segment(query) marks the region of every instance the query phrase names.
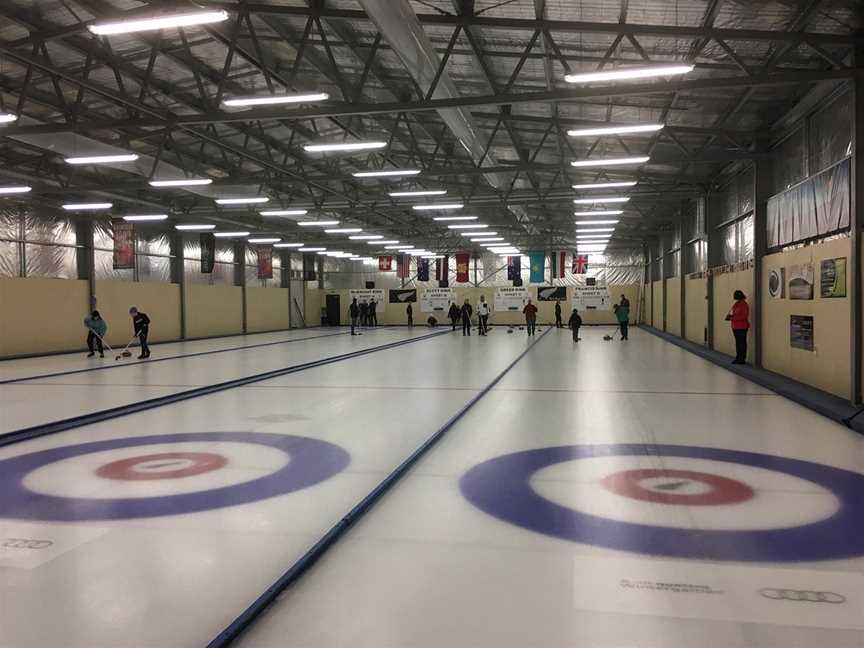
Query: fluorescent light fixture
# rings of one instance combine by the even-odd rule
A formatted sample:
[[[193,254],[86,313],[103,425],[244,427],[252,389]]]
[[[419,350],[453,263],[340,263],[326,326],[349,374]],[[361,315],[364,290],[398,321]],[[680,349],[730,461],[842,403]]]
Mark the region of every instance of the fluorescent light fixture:
[[[429,255],[422,255],[421,258],[428,259],[434,259],[445,258],[445,255],[427,254]]]
[[[10,123],[14,122],[19,118],[15,115],[10,113],[0,112],[0,124]]]
[[[150,185],[154,187],[175,187],[198,186],[210,185],[214,180],[207,178],[188,178],[190,179],[166,180],[154,180],[149,182]]]
[[[393,245],[385,245],[383,249],[392,250],[409,249],[413,249],[413,245],[412,247],[407,247],[403,245],[395,244]],[[376,242],[376,244],[380,244],[380,242]]]
[[[505,241],[503,237],[491,237],[487,238],[483,238],[470,238],[470,242],[488,243],[499,242]]]
[[[388,143],[379,141],[371,141],[369,142],[348,142],[324,144],[310,144],[304,146],[304,150],[311,153],[322,152],[346,152],[378,149],[386,147]]]
[[[101,164],[125,162],[129,162],[137,160],[139,156],[136,154],[119,154],[115,155],[103,155],[93,156],[73,157],[65,158],[65,162],[72,165],[95,164]]]
[[[460,221],[473,221],[479,218],[478,216],[448,216],[444,217],[435,217],[431,220],[439,222]]]
[[[622,181],[620,182],[590,183],[584,184],[578,184],[572,185],[573,189],[581,190],[592,189],[604,189],[617,188],[632,187],[637,185],[637,181]]]
[[[374,240],[367,243],[369,245],[388,245],[399,244],[399,240]]]
[[[473,224],[457,224],[447,225],[448,229],[484,229],[490,226],[483,224],[471,223]]]
[[[98,35],[111,35],[154,30],[183,27],[220,22],[229,19],[227,11],[199,11],[137,19],[123,20],[116,22],[99,23],[87,26],[91,32]]]
[[[442,203],[438,204],[415,205],[411,208],[416,211],[443,210],[447,210],[462,209],[464,205],[460,203]]]
[[[215,237],[224,238],[238,238],[245,237],[249,236],[250,232],[246,231],[226,231],[222,232],[215,232],[214,235]]]
[[[298,248],[298,251],[307,252],[321,252],[326,251],[326,248],[320,247],[304,247],[306,246]]]
[[[220,205],[233,205],[252,204],[265,203],[269,201],[269,198],[265,196],[258,196],[256,197],[224,198],[215,199],[215,202]]]
[[[349,257],[349,260],[354,261],[362,261],[363,259],[363,257],[356,256],[353,256]]]
[[[390,192],[387,194],[391,197],[415,197],[428,196],[443,195],[447,194],[447,190],[439,189],[441,190],[427,190],[405,191]]]
[[[324,226],[332,226],[339,225],[339,220],[323,220],[321,221],[302,221],[297,223],[298,225],[303,227]]]
[[[397,251],[404,251],[417,250],[416,246],[400,246],[396,247]]]
[[[385,239],[383,235],[353,235],[349,236],[349,240],[358,240],[377,241]]]
[[[363,231],[362,228],[336,228],[334,229],[325,229],[324,232],[328,234],[334,234],[355,233],[359,233]]]
[[[608,197],[585,198],[575,199],[573,200],[574,204],[586,204],[609,203],[625,203],[629,201],[631,197],[625,196],[612,197],[606,196]]]
[[[570,130],[567,132],[568,136],[575,137],[587,137],[609,135],[618,135],[633,134],[660,131],[664,126],[664,124],[643,124],[641,125],[615,126]]]
[[[242,107],[299,103],[308,103],[328,100],[330,96],[326,93],[320,93],[304,93],[264,96],[255,96],[231,98],[223,101],[223,105],[231,107]]]
[[[262,211],[258,213],[262,216],[268,217],[291,216],[300,216],[308,214],[308,210],[304,209],[286,209],[284,210],[276,210]]]
[[[215,229],[215,224],[182,224],[177,226],[176,224],[175,229],[179,231],[187,231],[210,230]]]
[[[62,204],[62,209],[69,211],[86,211],[110,209],[113,205],[112,203],[74,203],[70,204]]]
[[[577,241],[583,240],[600,239],[605,240],[609,240],[612,236],[612,234],[599,234],[595,235],[577,235],[576,238]]]
[[[614,232],[616,228],[577,228],[576,230],[577,234],[587,234],[607,232]]]
[[[166,220],[169,216],[166,214],[150,214],[146,215],[129,215],[123,216],[123,220],[128,222],[149,221],[159,221]]]
[[[248,243],[259,244],[278,243],[282,239],[280,238],[260,237],[262,238],[249,238]]]
[[[621,221],[617,220],[594,220],[576,221],[576,225],[614,225],[619,223]]]
[[[389,177],[412,176],[420,173],[420,169],[384,169],[372,171],[356,172],[352,173],[353,177],[361,178],[378,177]]]
[[[662,76],[671,76],[689,73],[694,69],[694,65],[679,65],[646,66],[605,70],[595,72],[565,75],[565,80],[569,83],[588,83],[604,81],[612,81],[638,79]]]
[[[574,212],[574,216],[617,216],[623,214],[623,210],[594,210],[592,211],[582,211]]]
[[[300,248],[304,246],[304,244],[302,243],[276,243],[273,247],[280,248]]]
[[[459,233],[463,236],[470,237],[484,234],[484,232],[477,232],[471,231],[473,232],[461,232]],[[494,231],[491,231],[487,233],[491,236],[497,235],[498,233]]]
[[[33,188],[29,186],[8,186],[4,187],[0,186],[0,195],[21,194],[30,192]]]
[[[571,166],[576,167],[618,166],[624,165],[639,164],[645,163],[649,160],[649,156],[636,156],[634,157],[599,159],[571,161]]]

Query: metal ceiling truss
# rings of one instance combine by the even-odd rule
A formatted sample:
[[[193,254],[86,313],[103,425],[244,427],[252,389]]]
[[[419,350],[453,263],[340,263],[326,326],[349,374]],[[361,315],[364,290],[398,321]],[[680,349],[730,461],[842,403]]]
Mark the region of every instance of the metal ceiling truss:
[[[153,194],[144,178],[117,169],[69,168],[52,153],[19,139],[35,135],[76,133],[153,158],[153,172],[165,161],[190,174],[214,177],[213,188],[242,186],[268,194],[276,205],[298,205],[368,227],[455,250],[460,239],[386,194],[387,186],[443,187],[518,245],[571,244],[572,184],[632,177],[632,171],[572,169],[569,160],[612,152],[651,155],[651,162],[638,170],[639,184],[616,235],[639,240],[671,222],[684,199],[700,195],[724,167],[764,156],[770,124],[754,124],[754,100],[784,108],[814,86],[835,86],[855,77],[847,55],[861,38],[854,31],[814,32],[806,28],[822,3],[809,0],[778,30],[714,27],[724,0],[711,0],[699,26],[633,24],[628,21],[629,0],[606,0],[618,10],[618,23],[548,19],[546,0],[517,0],[534,18],[497,16],[475,11],[473,0],[452,0],[452,12],[416,13],[421,26],[437,28],[429,52],[435,65],[424,78],[403,59],[401,67],[392,65],[399,49],[363,10],[335,8],[320,0],[298,6],[202,1],[196,5],[229,9],[230,21],[205,28],[136,34],[120,48],[90,33],[80,15],[114,19],[191,6],[189,2],[145,0],[135,9],[119,13],[108,0],[68,0],[65,19],[54,10],[50,20],[17,0],[0,5],[0,16],[29,32],[27,36],[0,43],[0,56],[11,63],[0,67],[0,107],[28,118],[0,129],[0,176],[33,182],[36,203],[47,207],[64,195],[111,194],[120,204],[162,206],[175,212],[247,224],[261,230],[300,233],[289,223],[265,223],[254,211],[217,209],[209,198],[180,190]],[[575,70],[674,60],[692,61],[697,70],[688,78],[567,87],[562,76]],[[317,85],[325,87],[333,99],[322,104],[291,109],[262,107],[233,113],[220,107],[227,96],[301,91]],[[609,125],[634,112],[653,112],[667,127],[649,137],[572,141],[567,128]],[[387,148],[371,154],[312,158],[301,149],[305,143],[322,139],[379,137],[386,134]],[[389,184],[361,181],[350,175],[358,169],[414,166],[423,172],[414,180]],[[482,152],[471,154],[446,112],[457,108],[482,142]],[[575,43],[572,34],[608,35],[605,54]],[[669,40],[690,41],[683,57],[663,48]],[[184,74],[163,76],[166,65]]]

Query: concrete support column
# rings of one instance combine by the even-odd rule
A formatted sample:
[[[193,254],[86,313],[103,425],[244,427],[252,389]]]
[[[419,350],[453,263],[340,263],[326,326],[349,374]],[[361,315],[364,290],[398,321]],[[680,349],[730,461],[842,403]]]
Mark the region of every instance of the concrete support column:
[[[850,257],[847,271],[848,275],[851,318],[851,334],[850,338],[851,370],[850,383],[851,399],[854,404],[860,404],[862,399],[862,280],[861,257],[861,230],[864,225],[864,67],[864,46],[859,41],[854,52],[854,63],[857,67],[853,91],[854,95],[852,115],[853,123],[853,151],[851,181],[850,244]]]
[[[679,274],[680,334],[681,339],[686,338],[686,304],[685,271],[686,262],[685,253],[685,230],[687,214],[687,201],[682,201],[679,223],[679,266],[678,270]]]
[[[648,282],[646,290],[650,292],[651,296],[651,309],[647,319],[651,327],[656,327],[654,320],[654,307],[653,284],[655,279],[654,276],[654,259],[655,251],[649,243],[648,248]]]
[[[704,202],[706,245],[707,270],[706,274],[707,316],[707,345],[709,349],[715,349],[714,340],[715,336],[713,316],[714,304],[714,284],[711,269],[717,265],[718,249],[716,232],[714,226],[715,215],[711,211],[710,192],[701,197]]]
[[[172,283],[178,284],[180,293],[179,316],[180,314],[180,339],[187,339],[187,330],[186,311],[187,307],[186,290],[185,263],[184,243],[182,234],[178,233],[173,233],[170,238],[170,251],[171,257],[170,278]]]
[[[87,309],[91,311],[96,294],[95,285],[95,258],[93,221],[81,219],[75,222],[76,244],[80,246],[76,250],[77,271],[79,280],[88,280],[88,300]]]
[[[752,364],[756,367],[762,367],[762,354],[763,328],[762,323],[763,259],[767,251],[767,202],[770,195],[770,179],[771,169],[770,160],[757,158],[753,164],[753,194],[754,262],[753,269],[754,283],[750,302],[751,310],[751,324],[754,331],[753,346],[754,352]]]
[[[242,332],[247,334],[247,298],[246,275],[245,258],[246,244],[242,241],[238,241],[234,246],[234,259],[235,285],[242,287],[241,288]]]

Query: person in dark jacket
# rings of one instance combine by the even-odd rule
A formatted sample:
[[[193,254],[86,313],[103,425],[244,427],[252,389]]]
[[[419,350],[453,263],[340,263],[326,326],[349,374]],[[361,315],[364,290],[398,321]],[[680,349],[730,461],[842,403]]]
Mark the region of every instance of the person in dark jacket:
[[[427,326],[431,328],[436,328],[438,324],[438,320],[433,316],[430,316],[427,320]]]
[[[563,328],[562,319],[562,310],[560,300],[556,300],[554,313],[555,313],[556,328]]]
[[[407,320],[408,327],[413,327],[413,309],[412,304],[408,303],[406,308],[406,312]]]
[[[358,322],[358,318],[360,314],[360,309],[357,302],[357,298],[353,298],[352,302],[349,307],[349,314],[351,323],[350,326],[351,335],[356,335],[355,329]]]
[[[470,336],[471,326],[471,317],[473,313],[473,309],[468,299],[466,299],[461,309],[460,314],[462,322],[462,328],[463,336]]]
[[[528,299],[527,303],[523,309],[523,314],[525,315],[527,332],[528,336],[535,336],[536,320],[538,310],[536,306],[532,303],[531,299]]]
[[[368,325],[368,320],[369,308],[367,302],[360,302],[359,306],[360,326],[365,327]]]
[[[576,342],[580,341],[579,334],[579,330],[582,324],[582,319],[578,312],[575,306],[568,321],[568,325],[572,331],[573,341]]]
[[[129,313],[132,318],[134,333],[138,338],[141,350],[141,353],[137,359],[146,359],[150,357],[150,350],[147,341],[149,333],[149,326],[151,321],[145,313],[139,312],[138,308],[134,306],[130,308]]]
[[[461,312],[458,306],[453,302],[449,308],[448,315],[451,320],[452,326],[452,331],[455,331],[460,317]]]
[[[374,327],[378,326],[377,317],[377,303],[374,298],[370,300],[368,308],[369,310],[369,326]]]
[[[87,357],[92,357],[95,355],[94,350],[94,345],[98,350],[100,358],[104,358],[103,340],[107,331],[107,323],[102,319],[98,310],[93,310],[90,317],[84,319],[84,326],[88,329],[87,344],[89,352]]]

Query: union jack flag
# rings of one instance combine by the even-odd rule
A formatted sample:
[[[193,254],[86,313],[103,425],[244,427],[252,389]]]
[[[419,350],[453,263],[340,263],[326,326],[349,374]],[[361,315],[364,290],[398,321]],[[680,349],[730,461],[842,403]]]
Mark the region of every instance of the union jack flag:
[[[588,266],[588,255],[578,255],[574,254],[572,260],[572,274],[585,274],[587,270]]]

